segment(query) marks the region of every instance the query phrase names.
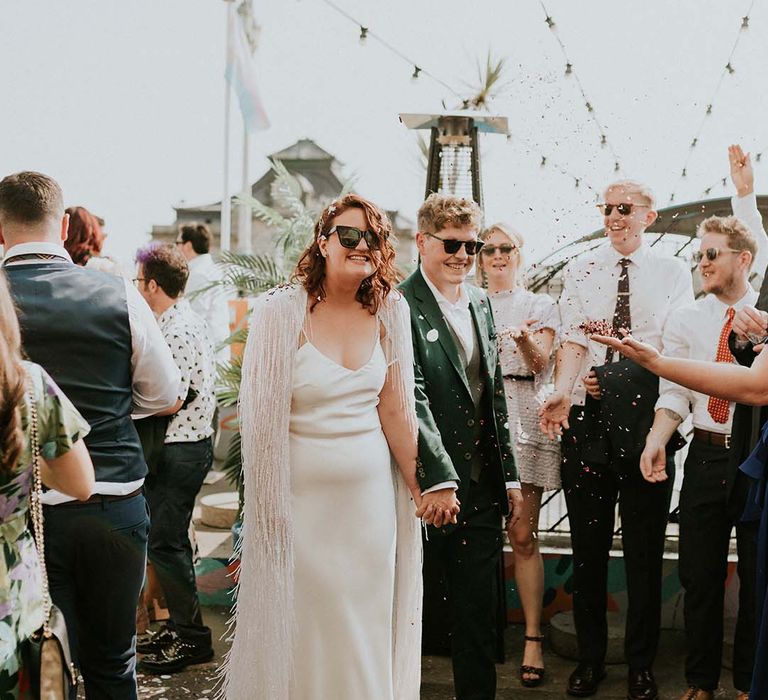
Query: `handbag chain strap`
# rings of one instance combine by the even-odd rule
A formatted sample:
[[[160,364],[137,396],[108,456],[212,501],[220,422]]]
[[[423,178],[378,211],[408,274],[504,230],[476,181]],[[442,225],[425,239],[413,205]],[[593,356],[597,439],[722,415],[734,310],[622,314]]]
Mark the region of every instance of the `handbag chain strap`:
[[[34,537],[36,544],[42,577],[44,613],[43,633],[46,638],[52,637],[52,633],[49,625],[52,603],[50,596],[45,556],[42,497],[42,486],[40,460],[40,446],[39,441],[37,408],[31,386],[28,392],[30,412],[30,430],[33,467],[32,473],[33,477],[32,489],[30,493],[30,510]]]

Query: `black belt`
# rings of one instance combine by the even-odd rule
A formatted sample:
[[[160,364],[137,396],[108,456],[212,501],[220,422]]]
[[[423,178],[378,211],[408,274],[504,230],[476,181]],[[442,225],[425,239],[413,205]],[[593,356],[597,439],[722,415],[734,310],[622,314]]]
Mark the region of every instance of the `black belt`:
[[[93,494],[86,500],[81,501],[77,500],[69,501],[55,505],[65,506],[70,505],[82,505],[92,503],[100,503],[106,501],[117,501],[124,500],[135,497],[143,492],[143,485],[130,493],[123,495],[101,494]]]
[[[520,375],[508,374],[503,376],[504,379],[510,379],[516,381],[535,381],[535,375]]]

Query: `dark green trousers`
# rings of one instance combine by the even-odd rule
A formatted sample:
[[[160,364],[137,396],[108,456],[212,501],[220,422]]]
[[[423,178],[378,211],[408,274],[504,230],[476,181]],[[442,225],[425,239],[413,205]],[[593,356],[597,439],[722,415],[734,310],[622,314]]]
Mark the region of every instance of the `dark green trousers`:
[[[450,648],[453,666],[456,700],[494,700],[496,690],[496,676],[495,663],[497,659],[499,598],[501,594],[499,570],[502,547],[502,518],[499,505],[492,496],[489,487],[471,482],[467,503],[462,503],[458,526],[446,533],[429,528],[429,539],[425,541],[425,597],[437,589],[428,586],[427,581],[438,575],[444,582],[447,593],[446,606],[430,606],[431,601],[425,600],[425,609],[434,611],[447,610],[450,633]],[[426,614],[424,627],[429,628],[432,622]]]

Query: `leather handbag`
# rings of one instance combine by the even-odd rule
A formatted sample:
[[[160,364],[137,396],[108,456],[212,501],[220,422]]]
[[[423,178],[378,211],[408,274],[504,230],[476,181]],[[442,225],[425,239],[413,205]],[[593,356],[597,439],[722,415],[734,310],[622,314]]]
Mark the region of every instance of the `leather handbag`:
[[[44,623],[26,642],[24,661],[29,678],[32,697],[41,700],[67,700],[77,687],[77,674],[71,658],[65,621],[62,613],[52,602],[50,597],[45,559],[43,519],[43,510],[41,501],[42,487],[40,468],[40,451],[37,412],[33,393],[29,391],[31,445],[33,457],[33,482],[30,497],[30,511],[33,533],[40,562],[43,588]]]

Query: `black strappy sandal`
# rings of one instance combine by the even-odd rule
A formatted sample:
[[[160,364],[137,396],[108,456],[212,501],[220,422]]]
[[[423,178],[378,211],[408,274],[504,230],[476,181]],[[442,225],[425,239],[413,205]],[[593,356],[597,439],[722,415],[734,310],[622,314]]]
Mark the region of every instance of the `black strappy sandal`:
[[[531,688],[539,686],[543,681],[546,669],[527,665],[521,665],[519,672],[520,681],[523,686]],[[539,636],[525,635],[524,637],[525,641],[535,642],[542,644],[544,640],[544,635]],[[527,678],[523,677],[526,675],[530,676]]]

